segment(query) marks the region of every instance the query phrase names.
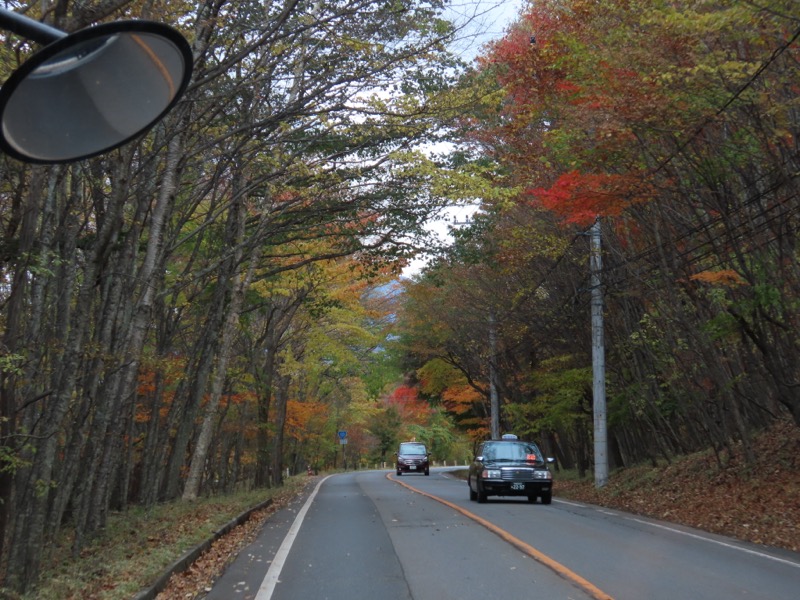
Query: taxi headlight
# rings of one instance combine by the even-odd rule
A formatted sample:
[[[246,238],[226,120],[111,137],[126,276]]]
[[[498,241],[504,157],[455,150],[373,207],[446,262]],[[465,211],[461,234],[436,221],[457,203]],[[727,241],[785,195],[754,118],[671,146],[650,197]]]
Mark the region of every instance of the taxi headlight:
[[[501,471],[496,469],[483,469],[481,476],[484,479],[501,479]]]

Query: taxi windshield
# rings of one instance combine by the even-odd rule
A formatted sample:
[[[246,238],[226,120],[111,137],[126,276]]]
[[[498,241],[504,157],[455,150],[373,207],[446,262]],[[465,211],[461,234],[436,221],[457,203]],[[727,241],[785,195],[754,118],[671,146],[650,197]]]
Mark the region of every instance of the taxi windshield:
[[[516,443],[502,442],[493,444],[486,444],[484,448],[484,460],[493,460],[500,461],[504,460],[513,461],[541,461],[542,457],[541,453],[535,444],[522,442]]]

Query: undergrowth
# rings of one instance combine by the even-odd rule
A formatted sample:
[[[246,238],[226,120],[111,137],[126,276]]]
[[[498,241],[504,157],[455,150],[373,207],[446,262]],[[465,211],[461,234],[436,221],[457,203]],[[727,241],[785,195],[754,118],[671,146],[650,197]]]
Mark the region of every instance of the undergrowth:
[[[128,511],[110,514],[105,529],[87,543],[76,557],[72,554],[73,536],[67,528],[48,552],[38,586],[23,596],[15,595],[7,590],[0,590],[0,598],[7,600],[129,600],[153,582],[174,562],[188,551],[209,538],[217,531],[246,511],[268,500],[295,495],[308,479],[298,476],[287,480],[283,487],[250,491],[224,496],[201,498],[193,502],[176,501],[157,505],[151,508],[133,507]]]

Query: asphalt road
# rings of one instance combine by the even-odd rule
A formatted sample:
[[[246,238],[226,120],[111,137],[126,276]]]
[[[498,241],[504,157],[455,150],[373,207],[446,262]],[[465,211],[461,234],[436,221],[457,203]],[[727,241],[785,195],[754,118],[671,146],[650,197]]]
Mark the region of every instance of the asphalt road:
[[[530,504],[519,498],[491,498],[486,505],[469,501],[466,482],[451,477],[444,469],[432,469],[429,477],[417,475],[399,477],[379,471],[354,472],[332,476],[322,481],[312,494],[273,516],[253,544],[243,551],[207,595],[206,600],[440,600],[515,599],[720,600],[797,600],[800,596],[800,554],[758,546],[620,512],[562,501],[556,495],[552,505]]]

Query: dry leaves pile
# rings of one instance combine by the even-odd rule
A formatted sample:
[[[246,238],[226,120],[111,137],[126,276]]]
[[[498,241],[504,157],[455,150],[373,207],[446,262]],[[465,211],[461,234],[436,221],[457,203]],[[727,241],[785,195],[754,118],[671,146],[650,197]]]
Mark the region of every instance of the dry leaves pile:
[[[747,465],[740,447],[735,448],[732,456],[722,453],[723,467],[712,452],[677,458],[672,464],[657,469],[638,467],[614,473],[608,484],[599,490],[595,489],[591,476],[585,481],[556,481],[556,495],[685,525],[751,542],[800,552],[800,428],[790,422],[786,422],[755,438],[752,443],[757,458],[753,464]]]

